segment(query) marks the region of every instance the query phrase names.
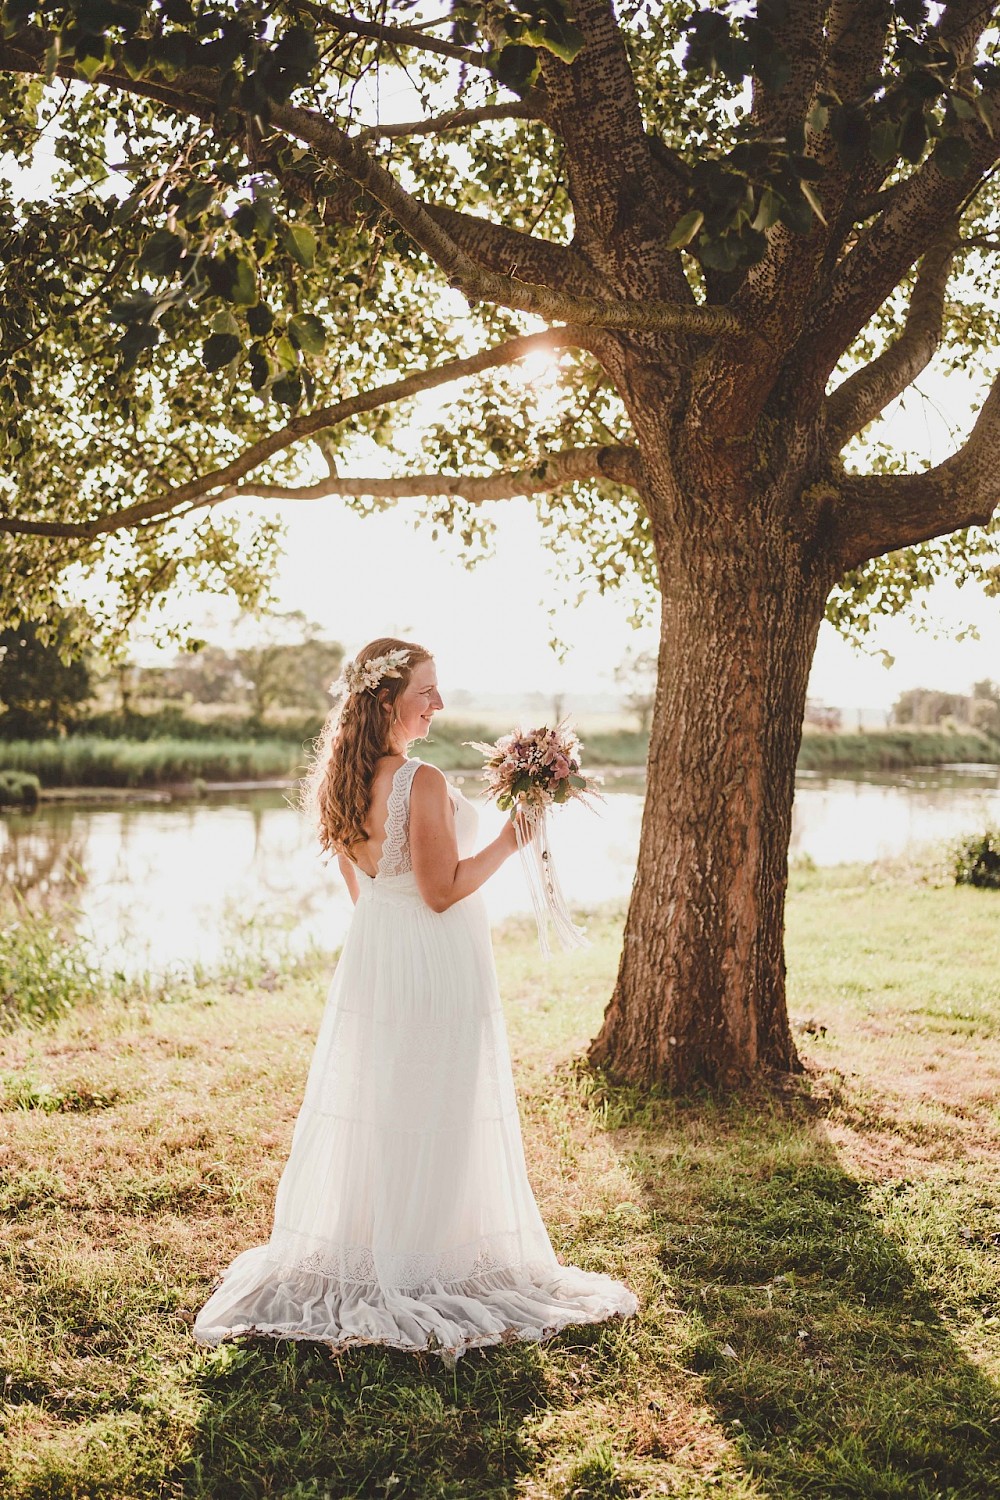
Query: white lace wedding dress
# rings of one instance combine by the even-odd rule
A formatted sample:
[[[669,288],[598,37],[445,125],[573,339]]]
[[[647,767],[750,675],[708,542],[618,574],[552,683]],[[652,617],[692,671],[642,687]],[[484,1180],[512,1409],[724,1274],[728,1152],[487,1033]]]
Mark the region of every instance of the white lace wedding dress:
[[[358,870],[360,894],[327,1000],[287,1163],[277,1191],[271,1242],[244,1250],[222,1275],[194,1322],[194,1339],[209,1346],[241,1333],[318,1340],[334,1348],[369,1342],[458,1356],[466,1349],[515,1339],[538,1340],[568,1326],[636,1312],[637,1298],[619,1281],[557,1262],[528,1181],[486,908],[478,892],[437,914],[421,899],[410,864],[407,838],[409,791],[420,760],[406,759],[393,777],[382,853],[375,879]],[[452,788],[460,855],[472,853],[479,816],[472,804]]]

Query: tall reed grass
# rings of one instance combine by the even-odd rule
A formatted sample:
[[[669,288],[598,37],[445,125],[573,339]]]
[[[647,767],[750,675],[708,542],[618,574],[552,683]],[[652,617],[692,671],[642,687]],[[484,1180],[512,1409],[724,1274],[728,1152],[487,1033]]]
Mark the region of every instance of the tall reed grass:
[[[974,731],[960,733],[916,729],[898,728],[884,731],[834,734],[816,733],[804,735],[798,759],[799,770],[892,770],[923,765],[939,765],[951,763],[1000,763],[1000,739]]]
[[[108,739],[94,735],[76,735],[57,740],[0,740],[0,771],[37,776],[43,787],[95,787],[144,788],[206,782],[228,782],[294,778],[303,774],[310,747],[309,739],[164,738],[144,740]],[[863,733],[812,733],[804,735],[798,761],[799,769],[815,771],[884,771],[957,762],[1000,763],[1000,739],[979,733],[958,733],[902,729]],[[479,769],[481,754],[468,746],[467,741],[496,739],[497,730],[477,722],[443,719],[434,726],[429,740],[413,745],[413,752],[445,771]],[[648,749],[648,737],[633,729],[596,730],[591,734],[582,729],[585,765],[593,769],[601,766],[644,767]]]
[[[305,763],[302,747],[282,741],[237,742],[166,739],[142,742],[107,740],[94,737],[68,737],[61,740],[0,742],[0,769],[33,773],[45,787],[144,787],[205,781],[244,781],[283,778],[300,774]]]

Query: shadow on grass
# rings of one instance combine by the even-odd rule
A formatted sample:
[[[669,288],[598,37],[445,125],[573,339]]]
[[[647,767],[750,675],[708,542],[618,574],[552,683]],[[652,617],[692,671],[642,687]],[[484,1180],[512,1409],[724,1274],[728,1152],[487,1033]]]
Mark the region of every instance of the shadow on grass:
[[[318,1345],[242,1341],[194,1358],[191,1372],[202,1402],[190,1457],[172,1479],[185,1497],[281,1496],[283,1500],[546,1497],[574,1500],[625,1500],[629,1497],[862,1497],[866,1500],[982,1500],[1000,1493],[1000,1392],[963,1352],[945,1320],[974,1325],[996,1297],[995,1249],[988,1231],[989,1204],[976,1205],[954,1184],[865,1185],[845,1171],[812,1104],[805,1099],[722,1105],[711,1100],[634,1106],[623,1092],[576,1090],[578,1126],[615,1125],[615,1145],[632,1170],[638,1204],[633,1213],[588,1217],[566,1258],[624,1267],[644,1298],[641,1319],[569,1331],[552,1343],[473,1351],[449,1371],[437,1357],[359,1348],[335,1357]],[[662,1435],[651,1442],[648,1412],[664,1410]],[[699,1448],[690,1436],[705,1421],[713,1436]]]
[[[741,1106],[664,1106],[662,1120],[640,1128],[645,1149],[655,1146],[676,1164],[646,1181],[669,1292],[687,1316],[681,1363],[701,1377],[701,1390],[758,1494],[792,1500],[804,1497],[869,1497],[873,1500],[980,1500],[1000,1494],[1000,1391],[961,1350],[944,1318],[974,1322],[996,1305],[995,1248],[969,1228],[968,1200],[949,1183],[864,1184],[846,1172],[808,1100]]]
[[[532,1466],[534,1450],[524,1431],[525,1417],[547,1406],[551,1394],[541,1351],[529,1345],[472,1351],[449,1370],[437,1356],[358,1348],[334,1356],[321,1345],[261,1339],[224,1345],[199,1359],[198,1382],[205,1396],[194,1455],[184,1469],[184,1494],[222,1499],[279,1494],[286,1500],[337,1500],[343,1497],[491,1497],[511,1494],[519,1478]]]

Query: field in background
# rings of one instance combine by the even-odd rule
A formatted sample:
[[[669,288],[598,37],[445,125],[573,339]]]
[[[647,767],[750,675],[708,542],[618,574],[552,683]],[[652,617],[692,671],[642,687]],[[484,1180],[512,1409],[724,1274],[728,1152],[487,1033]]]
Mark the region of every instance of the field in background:
[[[791,1014],[809,1070],[799,1083],[772,1097],[644,1101],[575,1069],[611,986],[621,934],[620,910],[592,918],[593,949],[542,963],[528,925],[511,925],[496,940],[532,1179],[557,1249],[566,1259],[625,1277],[642,1298],[639,1320],[567,1332],[546,1347],[516,1346],[468,1354],[452,1373],[436,1358],[360,1348],[334,1357],[319,1346],[250,1341],[203,1353],[190,1341],[189,1322],[219,1269],[246,1245],[264,1240],[323,1005],[328,966],[267,970],[251,958],[200,984],[164,990],[76,983],[76,1003],[56,1022],[33,1028],[11,1016],[0,1046],[3,1249],[0,1255],[0,1363],[4,1371],[0,1487],[7,1500],[258,1500],[374,1500],[624,1500],[667,1495],[677,1500],[972,1499],[1000,1493],[1000,1268],[996,1251],[1000,1206],[1000,999],[994,955],[1000,894],[935,886],[901,865],[792,871],[787,910]],[[34,992],[52,994],[42,969],[59,958],[35,943]]]
[[[232,727],[207,737],[155,736],[128,739],[75,735],[56,740],[0,741],[0,770],[36,774],[43,788],[144,788],[296,778],[303,772],[317,724],[299,723],[277,737],[274,731],[242,740],[230,737]],[[821,772],[888,770],[952,763],[1000,764],[1000,739],[981,733],[900,728],[876,731],[830,733],[809,728],[804,732],[798,763],[800,769]],[[478,770],[482,758],[464,742],[494,739],[511,728],[510,717],[499,712],[468,720],[443,714],[428,740],[414,745],[415,753],[446,770]],[[603,766],[643,768],[649,743],[625,714],[595,714],[572,721],[584,745],[584,765],[597,769]]]

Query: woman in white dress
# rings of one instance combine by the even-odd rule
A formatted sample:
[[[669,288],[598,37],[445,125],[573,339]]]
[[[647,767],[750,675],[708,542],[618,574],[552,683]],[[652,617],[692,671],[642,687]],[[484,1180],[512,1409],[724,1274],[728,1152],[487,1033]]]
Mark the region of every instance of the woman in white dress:
[[[611,1277],[558,1263],[528,1182],[488,921],[479,888],[517,848],[513,823],[475,855],[476,810],[436,768],[406,755],[411,743],[426,736],[441,703],[432,656],[411,643],[385,638],[369,643],[344,670],[344,703],[327,721],[309,786],[323,848],[336,855],[356,908],[331,985],[285,1170],[278,1187],[270,1242],[243,1250],[219,1279],[193,1325],[194,1338],[209,1346],[243,1333],[320,1341],[336,1350],[355,1343],[376,1343],[456,1357],[471,1347],[548,1337],[564,1327],[636,1312],[634,1293]]]

